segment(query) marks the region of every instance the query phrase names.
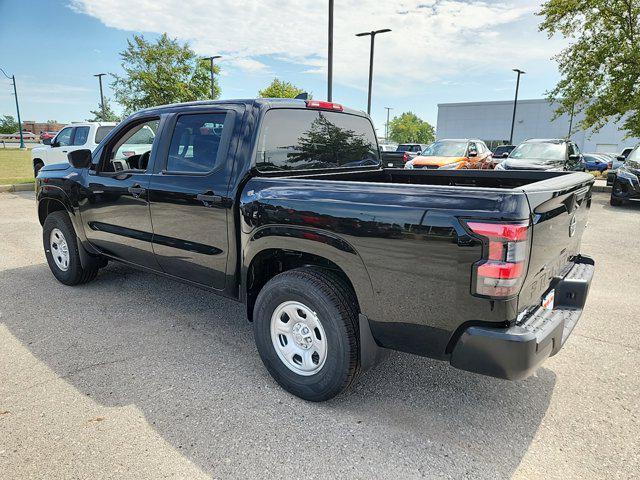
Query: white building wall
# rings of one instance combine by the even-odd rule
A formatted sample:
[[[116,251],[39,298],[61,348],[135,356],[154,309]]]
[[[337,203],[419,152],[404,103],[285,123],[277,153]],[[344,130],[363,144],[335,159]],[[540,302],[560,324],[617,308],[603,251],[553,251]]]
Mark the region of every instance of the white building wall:
[[[436,133],[437,139],[450,138],[479,138],[486,141],[501,140],[509,140],[513,110],[513,100],[492,102],[454,103],[438,105],[438,116]],[[568,135],[570,119],[569,115],[564,115],[552,121],[555,108],[546,98],[537,100],[522,100],[518,101],[514,133],[514,144],[518,144],[527,139],[534,138],[564,138]],[[618,124],[612,122],[604,126],[599,132],[594,134],[576,129],[582,117],[579,113],[574,118],[574,131],[572,138],[583,152],[620,152],[623,148],[640,143],[640,139],[625,139],[625,132],[619,129]]]

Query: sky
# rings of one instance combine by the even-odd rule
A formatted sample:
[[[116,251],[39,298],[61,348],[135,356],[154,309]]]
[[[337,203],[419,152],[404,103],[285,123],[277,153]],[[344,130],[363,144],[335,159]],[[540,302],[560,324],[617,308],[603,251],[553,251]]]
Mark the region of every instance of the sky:
[[[222,98],[252,98],[275,77],[291,82],[312,93],[315,99],[325,99],[327,86],[327,0],[0,0],[0,66],[10,75],[15,74],[23,120],[71,122],[90,118],[89,110],[98,108],[99,92],[96,73],[122,73],[119,53],[126,48],[126,40],[136,33],[153,40],[163,32],[186,42],[201,56],[220,55]],[[385,107],[392,107],[391,117],[409,110],[435,125],[438,103],[513,99],[516,67],[527,71],[521,82],[520,98],[541,98],[560,79],[552,57],[564,46],[563,39],[550,39],[538,30],[540,1],[526,0],[386,0],[335,0],[333,101],[366,111],[369,56],[369,39],[355,37],[355,33],[390,27],[391,32],[376,36],[373,89],[372,118],[380,136],[384,135]],[[0,75],[0,115],[16,113],[11,82]],[[112,97],[109,77],[105,77],[105,96]]]

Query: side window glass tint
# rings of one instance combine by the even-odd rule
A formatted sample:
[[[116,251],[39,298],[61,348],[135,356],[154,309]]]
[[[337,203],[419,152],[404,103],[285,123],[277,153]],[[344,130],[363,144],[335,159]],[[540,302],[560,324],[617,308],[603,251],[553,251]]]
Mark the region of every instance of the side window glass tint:
[[[79,146],[84,145],[87,141],[89,133],[90,127],[86,126],[76,127],[73,143],[74,146]]]
[[[109,151],[107,161],[102,170],[106,172],[114,172],[131,170],[138,171],[146,171],[151,156],[156,133],[159,125],[159,119],[153,119],[135,125],[126,130],[111,147]]]
[[[231,123],[232,116],[226,113],[209,113],[205,114],[192,114],[182,115],[178,118],[173,132],[165,172],[196,173],[206,173],[214,170],[226,154],[223,146],[227,144],[233,127]]]

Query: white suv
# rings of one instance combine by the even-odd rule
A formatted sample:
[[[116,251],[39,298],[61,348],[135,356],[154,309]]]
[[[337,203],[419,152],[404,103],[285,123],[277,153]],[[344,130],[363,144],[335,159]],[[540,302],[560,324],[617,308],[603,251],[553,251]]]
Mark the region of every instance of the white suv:
[[[35,177],[44,165],[68,162],[67,154],[73,150],[84,149],[94,150],[100,142],[117,124],[116,122],[82,122],[78,123],[73,123],[64,127],[51,141],[49,145],[33,148],[31,151],[32,160]]]

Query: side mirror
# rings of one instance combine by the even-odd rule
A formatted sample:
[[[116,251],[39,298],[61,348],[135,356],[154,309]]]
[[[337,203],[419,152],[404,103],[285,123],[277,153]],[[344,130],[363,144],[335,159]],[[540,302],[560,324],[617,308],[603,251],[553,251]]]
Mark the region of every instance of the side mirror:
[[[508,158],[509,154],[508,152],[504,152],[502,155],[502,158]]]
[[[571,154],[573,155],[569,155],[569,160],[576,161],[581,159],[581,156],[577,154]]]
[[[621,162],[625,162],[626,161],[626,157],[624,155],[620,155],[616,157],[617,160]]]
[[[52,139],[50,138],[46,138],[42,140],[42,143],[45,145],[51,145]]]
[[[470,152],[469,150],[468,157],[472,158],[473,157],[477,157],[478,154],[477,151],[471,150]]]
[[[81,149],[70,152],[67,155],[69,163],[74,167],[80,169],[89,167],[91,163],[92,158],[92,154],[91,150],[87,149]]]

